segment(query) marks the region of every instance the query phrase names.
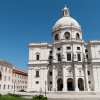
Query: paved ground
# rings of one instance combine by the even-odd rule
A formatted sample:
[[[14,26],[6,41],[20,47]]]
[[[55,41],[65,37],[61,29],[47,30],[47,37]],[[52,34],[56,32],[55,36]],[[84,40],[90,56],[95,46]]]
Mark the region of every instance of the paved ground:
[[[100,92],[87,92],[83,91],[82,93],[82,91],[78,92],[72,91],[74,92],[70,91],[72,92],[47,92],[46,95],[49,99],[50,100],[100,100]],[[35,95],[39,95],[40,93],[34,93],[20,92],[15,92],[16,95],[19,95],[25,98],[31,98]],[[45,97],[45,93],[42,93],[44,95]]]

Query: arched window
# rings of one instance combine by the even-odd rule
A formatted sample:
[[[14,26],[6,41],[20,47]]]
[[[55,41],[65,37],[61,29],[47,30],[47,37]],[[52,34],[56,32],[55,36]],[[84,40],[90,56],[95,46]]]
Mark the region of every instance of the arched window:
[[[80,39],[80,37],[78,33],[76,35],[76,39]]]
[[[59,37],[57,33],[55,36],[55,40],[59,40]]]
[[[64,36],[66,40],[69,39],[70,39],[70,33],[69,32],[65,32]]]

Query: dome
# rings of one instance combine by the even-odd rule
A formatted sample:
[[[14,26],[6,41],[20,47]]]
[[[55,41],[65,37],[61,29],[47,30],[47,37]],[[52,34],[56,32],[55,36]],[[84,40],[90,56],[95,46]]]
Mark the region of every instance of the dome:
[[[71,17],[70,16],[69,9],[65,6],[63,10],[62,11],[63,15],[62,18],[59,19],[55,24],[53,28],[53,31],[58,29],[62,27],[71,26],[73,26],[77,28],[80,28],[80,26],[76,20]]]
[[[76,20],[70,17],[63,17],[59,19],[55,24],[53,28],[53,30],[55,30],[61,27],[70,26],[72,25],[78,28],[80,28],[80,26]]]

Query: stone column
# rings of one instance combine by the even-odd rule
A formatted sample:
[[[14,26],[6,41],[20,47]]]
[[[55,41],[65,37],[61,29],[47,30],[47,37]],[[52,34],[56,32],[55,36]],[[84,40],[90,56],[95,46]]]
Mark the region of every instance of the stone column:
[[[52,91],[55,91],[56,89],[56,83],[55,70],[55,66],[53,66],[52,73]]]
[[[89,84],[88,85],[88,80],[87,67],[89,66],[85,65],[85,74],[84,72],[85,76],[84,74],[85,78],[85,89],[86,91],[90,91]]]
[[[67,82],[66,77],[66,70],[64,66],[63,69],[63,91],[67,91],[67,83],[66,80]]]
[[[75,91],[79,91],[78,87],[78,83],[77,74],[77,67],[78,66],[74,65],[74,89]]]

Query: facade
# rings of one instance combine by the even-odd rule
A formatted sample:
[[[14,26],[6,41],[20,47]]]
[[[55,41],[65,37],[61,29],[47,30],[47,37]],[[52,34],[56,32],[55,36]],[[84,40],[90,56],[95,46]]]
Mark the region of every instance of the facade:
[[[62,18],[61,18],[57,21],[53,27],[52,32],[52,36],[53,42],[51,45],[47,43],[30,43],[29,46],[29,53],[28,72],[28,84],[27,91],[45,91],[46,88],[46,91],[99,91],[100,89],[100,81],[99,77],[100,69],[100,41],[98,40],[92,40],[87,43],[84,42],[82,36],[82,32],[81,27],[77,21],[70,16],[70,14],[69,9],[65,6],[63,10],[62,11]]]
[[[2,75],[2,77],[0,81],[0,91],[4,92],[3,91],[9,92],[11,89],[11,85],[12,79],[11,81],[12,77],[12,71],[13,65],[10,63],[1,59],[0,60],[0,68]]]
[[[18,91],[22,90],[26,91],[27,87],[27,81],[28,73],[24,71],[14,67],[12,69],[12,83],[11,90],[15,91],[13,90]]]
[[[27,86],[27,81],[28,73],[19,69],[16,68],[10,63],[1,59],[0,60],[0,70],[2,74],[2,77],[0,81],[0,93],[7,93],[11,91],[18,91],[24,89],[22,90],[26,90]]]

